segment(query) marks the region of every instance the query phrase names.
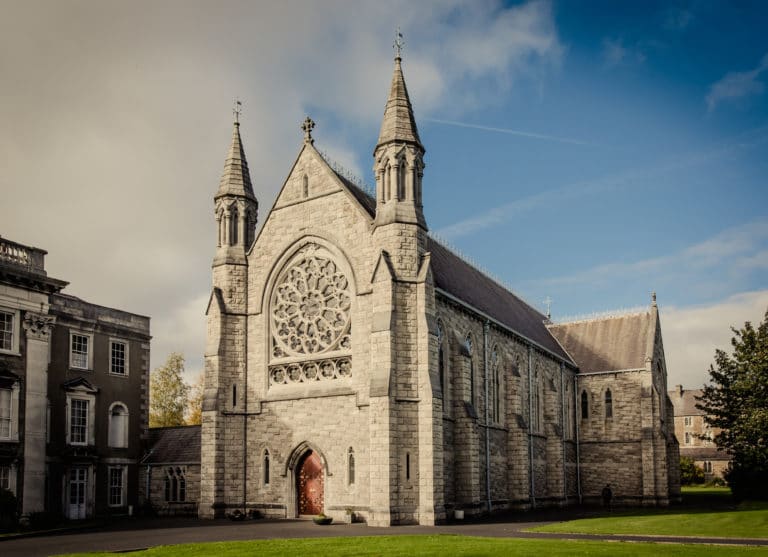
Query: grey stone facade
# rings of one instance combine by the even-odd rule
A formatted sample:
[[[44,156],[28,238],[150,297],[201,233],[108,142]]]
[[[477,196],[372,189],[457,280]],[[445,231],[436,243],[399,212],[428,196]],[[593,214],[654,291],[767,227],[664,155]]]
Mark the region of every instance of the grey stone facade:
[[[642,337],[642,364],[631,370],[622,365],[596,370],[570,350],[564,336],[571,324],[547,327],[547,318],[429,236],[422,208],[423,153],[398,57],[375,155],[376,195],[370,195],[337,173],[314,146],[311,120],[305,121],[305,141],[257,237],[253,236],[257,207],[237,123],[214,206],[218,229],[208,320],[202,426],[199,515],[205,518],[254,509],[274,517],[295,517],[304,509],[302,467],[308,454],[318,454],[323,469],[320,498],[325,513],[342,520],[349,510],[372,525],[440,523],[458,509],[470,514],[543,505],[563,505],[597,497],[608,480],[621,501],[664,505],[679,492],[673,472],[677,448],[671,433],[661,335],[655,304],[632,323],[653,323]],[[599,419],[599,404],[592,402],[586,419],[579,419],[580,392],[595,400],[610,386],[616,397],[611,418]],[[590,338],[604,353],[621,353],[620,339],[600,334]]]

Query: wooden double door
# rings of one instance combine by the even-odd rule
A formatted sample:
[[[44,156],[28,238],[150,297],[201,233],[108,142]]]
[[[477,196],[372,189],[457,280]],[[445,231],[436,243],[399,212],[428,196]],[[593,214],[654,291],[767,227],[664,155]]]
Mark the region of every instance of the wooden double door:
[[[297,466],[296,477],[297,481],[298,515],[316,515],[323,512],[324,504],[324,476],[322,463],[317,453],[310,450],[302,456]]]

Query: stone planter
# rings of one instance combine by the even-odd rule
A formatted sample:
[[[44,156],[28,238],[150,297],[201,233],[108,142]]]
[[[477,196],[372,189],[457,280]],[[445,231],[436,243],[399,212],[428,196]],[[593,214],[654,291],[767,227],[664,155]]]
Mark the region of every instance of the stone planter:
[[[464,510],[462,509],[458,509],[454,510],[454,518],[457,520],[463,520],[464,518]]]
[[[324,516],[320,517],[319,516],[313,518],[313,522],[316,524],[321,525],[329,525],[333,522],[333,518],[331,517]]]

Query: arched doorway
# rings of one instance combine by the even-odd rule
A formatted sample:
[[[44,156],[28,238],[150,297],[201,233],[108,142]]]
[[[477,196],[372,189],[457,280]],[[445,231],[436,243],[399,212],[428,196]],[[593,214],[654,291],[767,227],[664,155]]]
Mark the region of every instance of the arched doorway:
[[[316,515],[323,512],[324,504],[324,476],[322,462],[318,455],[315,451],[309,450],[301,457],[296,468],[296,481],[297,507],[299,515]]]

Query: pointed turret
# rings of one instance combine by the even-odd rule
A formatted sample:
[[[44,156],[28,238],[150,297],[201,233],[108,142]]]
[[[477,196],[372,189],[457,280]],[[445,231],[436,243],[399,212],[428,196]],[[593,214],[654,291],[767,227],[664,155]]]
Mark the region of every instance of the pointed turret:
[[[394,71],[377,144],[374,151],[377,198],[376,227],[392,223],[415,224],[426,230],[426,225],[422,208],[422,194],[423,158],[425,151],[420,140],[402,69],[400,51],[402,44],[398,33],[398,40],[395,44],[396,52]]]
[[[395,66],[388,100],[385,109],[381,128],[377,144],[377,149],[390,142],[400,142],[414,144],[424,151],[419,136],[401,66],[401,57],[398,53],[395,59]]]
[[[239,111],[240,103],[236,102],[235,119],[231,144],[226,159],[218,190],[214,197],[217,226],[217,249],[214,261],[214,266],[230,263],[242,264],[245,260],[245,254],[253,241],[257,219],[258,203],[253,191],[249,170],[240,134]]]
[[[238,121],[234,121],[232,141],[225,163],[224,171],[221,178],[219,188],[215,197],[216,198],[227,195],[239,196],[249,198],[255,200],[254,194],[250,177],[248,165],[244,151],[240,134],[240,125]]]

